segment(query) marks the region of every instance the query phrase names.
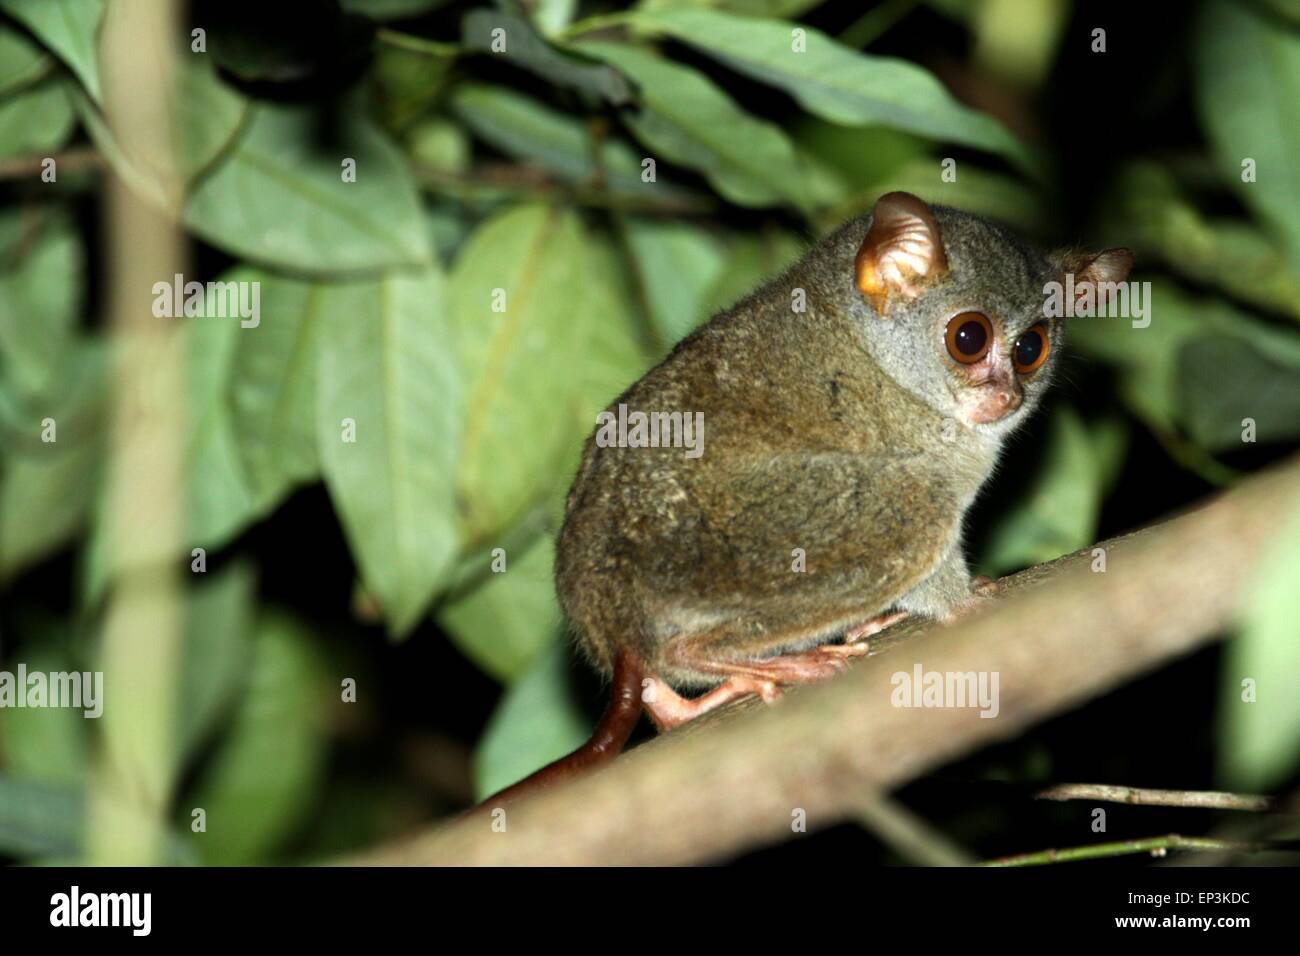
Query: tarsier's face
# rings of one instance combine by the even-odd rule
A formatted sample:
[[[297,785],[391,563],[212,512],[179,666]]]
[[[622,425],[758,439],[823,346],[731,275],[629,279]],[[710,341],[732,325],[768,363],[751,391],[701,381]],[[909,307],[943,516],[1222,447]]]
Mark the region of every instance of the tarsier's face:
[[[943,207],[930,208],[914,197],[893,193],[877,204],[872,224],[855,261],[856,282],[864,300],[863,318],[871,351],[890,376],[943,415],[990,437],[1000,437],[1022,422],[1042,398],[1059,357],[1064,329],[1060,319],[1046,316],[1046,284],[1060,281],[1065,270],[1108,267],[1107,277],[1127,275],[1128,253],[1117,251],[1083,259],[1044,256],[989,222]]]

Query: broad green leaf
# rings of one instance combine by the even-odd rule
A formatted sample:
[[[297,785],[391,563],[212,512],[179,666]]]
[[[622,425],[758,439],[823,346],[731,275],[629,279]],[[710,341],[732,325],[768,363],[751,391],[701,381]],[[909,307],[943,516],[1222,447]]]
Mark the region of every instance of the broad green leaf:
[[[199,746],[221,726],[222,719],[237,701],[247,682],[253,656],[254,593],[255,577],[251,564],[233,564],[222,570],[194,576],[196,584],[186,593],[184,643],[182,649],[179,702],[175,737],[178,749],[178,761],[183,765]]]
[[[242,327],[239,317],[216,317],[216,304],[205,305],[205,317],[184,318],[180,334],[185,353],[190,442],[185,459],[184,486],[188,499],[185,553],[200,546],[211,552],[229,542],[256,517],[258,503],[243,470],[232,414],[228,400],[234,358],[241,338],[256,333],[256,329]],[[222,283],[256,282],[259,273],[241,268],[218,277]]]
[[[1093,356],[1118,368],[1119,393],[1142,419],[1165,430],[1183,430],[1209,449],[1240,447],[1243,418],[1255,418],[1259,440],[1283,440],[1296,433],[1295,396],[1300,359],[1300,336],[1290,329],[1270,326],[1234,308],[1225,300],[1189,295],[1170,283],[1158,280],[1151,283],[1148,327],[1135,329],[1127,318],[1075,319],[1070,327],[1071,342]]]
[[[42,48],[17,31],[0,24],[0,95],[6,95],[31,84],[48,74],[54,61]]]
[[[639,9],[655,11],[677,8],[699,8],[723,10],[741,14],[779,18],[791,18],[796,17],[820,5],[825,0],[642,0],[638,5]]]
[[[580,746],[590,735],[590,722],[574,701],[569,679],[569,653],[563,642],[557,641],[551,649],[539,655],[526,674],[506,691],[488,723],[474,755],[475,797],[480,799],[516,782],[534,771]]]
[[[54,80],[10,95],[0,100],[0,158],[30,154],[46,155],[63,147],[71,136],[75,125],[75,114],[62,83]]]
[[[641,159],[626,142],[618,139],[604,139],[597,164],[594,145],[588,126],[576,117],[557,112],[535,100],[504,87],[465,83],[457,86],[450,99],[451,107],[476,135],[494,147],[518,159],[533,162],[571,182],[593,182],[601,175],[608,189],[621,193],[640,194],[669,188],[659,183],[647,184],[641,180]]]
[[[269,612],[257,623],[249,681],[225,735],[191,792],[180,805],[185,811],[182,824],[188,829],[190,807],[206,810],[206,833],[188,833],[191,845],[208,865],[241,865],[269,861],[288,839],[308,823],[308,812],[316,798],[326,758],[324,706],[328,698],[324,667],[313,637],[300,622],[281,612]]]
[[[341,118],[337,141],[324,146],[320,137],[328,132],[322,117],[303,109],[260,104],[228,154],[199,184],[186,206],[185,223],[209,242],[233,254],[268,264],[313,273],[379,269],[391,266],[427,265],[432,258],[416,187],[397,148],[369,122],[349,114]],[[345,159],[356,160],[356,182],[344,182],[342,165]]]
[[[104,0],[0,0],[0,9],[25,26],[69,67],[97,102],[100,97],[99,72],[97,46],[97,35],[105,7]]]
[[[734,238],[720,273],[708,291],[704,301],[704,315],[708,317],[730,307],[778,276],[801,258],[807,250],[808,243],[794,234],[775,227],[765,227],[756,233],[740,235]]]
[[[1300,275],[1300,163],[1295,162],[1300,153],[1300,31],[1280,29],[1248,4],[1213,0],[1202,5],[1195,50],[1198,105],[1201,118],[1214,149],[1219,172],[1260,220],[1270,225],[1286,241],[1293,273]],[[1243,181],[1243,162],[1249,158],[1256,164],[1254,181]]]
[[[1254,441],[1279,443],[1300,438],[1300,359],[1287,364],[1262,351],[1259,344],[1241,336],[1214,335],[1195,339],[1186,344],[1178,355],[1178,378],[1180,414],[1191,437],[1201,446],[1213,452],[1241,450],[1248,423],[1253,424]],[[1242,332],[1249,333],[1251,327],[1243,327]]]
[[[514,682],[526,672],[541,650],[555,641],[562,625],[562,618],[556,599],[553,578],[553,545],[549,534],[541,534],[525,550],[504,554],[504,570],[487,574],[481,585],[459,600],[444,607],[439,614],[439,622],[460,651],[481,669],[506,684]]]
[[[762,206],[788,203],[802,209],[810,206],[803,184],[807,171],[785,133],[777,126],[747,113],[701,73],[631,45],[603,42],[574,43],[574,48],[615,64],[638,84],[639,110],[625,114],[624,119],[636,136],[660,158],[699,170],[725,198],[744,206]]]
[[[65,360],[72,341],[72,333],[83,304],[85,281],[85,256],[82,239],[71,219],[60,211],[53,214],[23,215],[15,209],[0,213],[0,376],[17,392],[26,395],[49,390],[57,384],[56,372]]]
[[[451,349],[442,276],[428,269],[419,275],[389,275],[375,282],[331,286],[321,289],[317,338],[317,440],[327,486],[368,590],[381,602],[393,634],[407,633],[420,617],[457,551],[454,481],[461,422],[461,386]]]
[[[1119,369],[1117,383],[1121,398],[1145,421],[1169,430],[1175,428],[1179,416],[1177,385],[1177,356],[1182,346],[1206,329],[1206,313],[1176,285],[1164,280],[1152,280],[1148,303],[1150,324],[1145,327],[1133,327],[1131,320],[1123,318],[1086,318],[1072,322],[1068,330],[1070,346]],[[1139,275],[1134,281],[1143,282]]]
[[[1104,493],[1124,455],[1125,436],[1121,424],[1106,421],[1090,429],[1069,406],[1061,406],[1052,417],[1035,474],[1024,495],[996,526],[982,556],[981,567],[987,574],[998,575],[1056,558],[1094,542]]]
[[[1158,254],[1169,268],[1193,282],[1215,285],[1240,300],[1300,318],[1300,277],[1290,271],[1286,251],[1259,229],[1245,221],[1207,218],[1185,197],[1173,172],[1154,163],[1136,162],[1126,169],[1115,192],[1115,205],[1106,221],[1106,234],[1112,242],[1134,248],[1137,252]]]
[[[59,785],[77,785],[84,779],[89,757],[89,742],[96,720],[85,716],[85,708],[61,707],[7,707],[0,710],[0,750],[6,775],[13,779]],[[24,638],[20,660],[24,662],[28,674],[83,672],[83,688],[86,669],[76,666],[64,645],[64,622],[42,621],[38,625],[21,627]],[[5,669],[13,674],[16,665],[12,656]]]
[[[318,285],[258,272],[248,274],[248,279],[259,283],[261,319],[257,326],[243,329],[237,334],[229,385],[229,404],[232,427],[242,469],[260,511],[270,506],[289,488],[315,479],[319,474],[315,417],[317,342],[320,308],[325,292]]]
[[[573,19],[578,7],[578,0],[537,0],[532,11],[532,19],[542,33],[549,36],[558,33],[567,27]]]
[[[444,83],[462,52],[458,46],[440,43],[385,30],[377,47],[372,71],[376,88],[376,97],[386,127],[394,131],[400,131],[416,118],[425,113],[443,92]]]
[[[403,19],[420,15],[436,9],[447,4],[451,0],[341,0],[340,7],[347,12],[359,14],[378,20]]]
[[[797,38],[788,22],[739,16],[708,9],[676,8],[652,12],[644,11],[629,16],[634,28],[674,38],[715,57],[740,73],[785,90],[809,111],[829,121],[851,125],[881,124],[943,141],[999,153],[1026,167],[1033,165],[1024,147],[995,119],[958,103],[932,74],[909,61],[855,52],[815,29],[800,26]]]
[[[617,69],[601,63],[591,62],[556,48],[542,38],[527,20],[516,14],[503,10],[476,9],[466,14],[462,23],[462,43],[468,49],[482,52],[528,71],[558,86],[566,87],[600,97],[614,105],[622,105],[630,99],[628,85]]]
[[[96,495],[102,460],[102,420],[105,366],[103,349],[87,344],[70,352],[57,375],[70,384],[67,394],[33,397],[20,423],[5,422],[6,427],[21,427],[20,431],[6,437],[0,483],[0,580],[8,580],[24,567],[47,556],[68,542],[83,525]],[[53,419],[56,441],[44,442],[42,438],[45,418]]]
[[[589,352],[591,330],[601,323],[622,319],[599,314],[592,306],[591,289],[599,281],[592,241],[573,212],[526,204],[496,216],[478,228],[462,250],[451,275],[451,299],[459,365],[466,380],[465,427],[460,445],[458,485],[467,541],[475,546],[490,539],[569,476],[563,473],[578,444],[595,423],[584,411],[584,364],[598,357]]]
[[[708,298],[712,289],[722,279],[726,253],[722,243],[707,230],[685,222],[650,220],[630,220],[627,229],[627,238],[654,329],[664,346],[672,346],[708,317]]]
[[[1043,204],[1030,189],[1012,177],[964,165],[956,182],[943,183],[937,174],[938,158],[911,160],[882,180],[845,201],[829,208],[818,220],[824,227],[831,228],[848,218],[869,212],[876,199],[887,192],[899,190],[913,193],[927,202],[948,205],[1009,224],[1022,231],[1032,233],[1038,231],[1043,223]]]
[[[21,779],[5,774],[0,776],[0,853],[21,858],[51,857],[70,858],[79,854],[84,830],[82,797],[79,790],[68,785]]]
[[[1300,673],[1300,642],[1297,638],[1297,622],[1300,618],[1300,588],[1296,588],[1296,570],[1300,565],[1300,499],[1290,513],[1280,515],[1277,539],[1260,557],[1258,575],[1246,598],[1238,635],[1226,645],[1222,668],[1218,731],[1218,776],[1222,786],[1236,790],[1268,792],[1286,784],[1300,761]],[[1242,682],[1251,681],[1252,699],[1246,699],[1247,691]]]

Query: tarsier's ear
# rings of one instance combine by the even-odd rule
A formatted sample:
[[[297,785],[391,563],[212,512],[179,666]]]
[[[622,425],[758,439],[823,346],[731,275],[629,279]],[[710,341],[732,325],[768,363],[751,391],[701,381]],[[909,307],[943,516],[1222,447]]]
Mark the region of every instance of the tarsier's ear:
[[[873,209],[871,226],[856,256],[855,264],[857,288],[881,317],[885,317],[891,300],[896,297],[913,298],[920,294],[924,285],[947,272],[947,259],[936,221],[930,208],[919,198],[904,192],[891,192],[878,199]]]
[[[1097,309],[1107,304],[1109,290],[1101,283],[1122,283],[1128,278],[1133,262],[1132,252],[1125,248],[1116,248],[1093,254],[1070,251],[1057,252],[1056,259],[1061,267],[1063,277],[1073,275],[1073,287],[1076,306],[1084,296],[1093,296]]]

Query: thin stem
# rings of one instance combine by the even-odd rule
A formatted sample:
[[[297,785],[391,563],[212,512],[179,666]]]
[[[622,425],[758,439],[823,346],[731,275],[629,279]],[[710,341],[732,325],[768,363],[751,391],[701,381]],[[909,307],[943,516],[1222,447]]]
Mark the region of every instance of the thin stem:
[[[1246,842],[1215,838],[1169,834],[1162,836],[1060,849],[1050,849],[999,858],[977,864],[986,867],[1010,867],[1043,865],[1146,853],[1163,857],[1169,850],[1253,852],[1292,851],[1300,848],[1300,841],[1268,841]]]
[[[1277,797],[1212,791],[1166,790],[1102,784],[1059,784],[1035,793],[1035,798],[1054,801],[1089,800],[1151,806],[1163,806],[1208,809],[1224,809],[1259,812],[1300,812],[1300,804]]]

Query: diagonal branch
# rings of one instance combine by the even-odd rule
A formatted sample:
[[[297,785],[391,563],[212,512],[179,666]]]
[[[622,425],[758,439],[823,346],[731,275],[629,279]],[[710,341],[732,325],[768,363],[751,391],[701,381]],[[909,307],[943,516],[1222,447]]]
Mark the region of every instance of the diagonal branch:
[[[500,815],[479,814],[421,832],[348,861],[372,864],[679,864],[724,859],[748,848],[790,837],[795,817],[814,830],[856,817],[872,793],[891,789],[983,746],[1016,736],[1045,718],[1074,707],[1209,641],[1230,625],[1279,523],[1300,501],[1300,460],[1293,460],[1178,518],[1104,543],[1106,572],[1095,573],[1092,548],[1010,577],[992,608],[948,629],[907,621],[876,639],[877,654],[830,684],[795,691],[770,709],[743,701],[637,748],[605,769],[514,804]],[[999,674],[1000,710],[991,720],[970,708],[912,708],[893,706],[891,675],[918,665],[928,672]]]

